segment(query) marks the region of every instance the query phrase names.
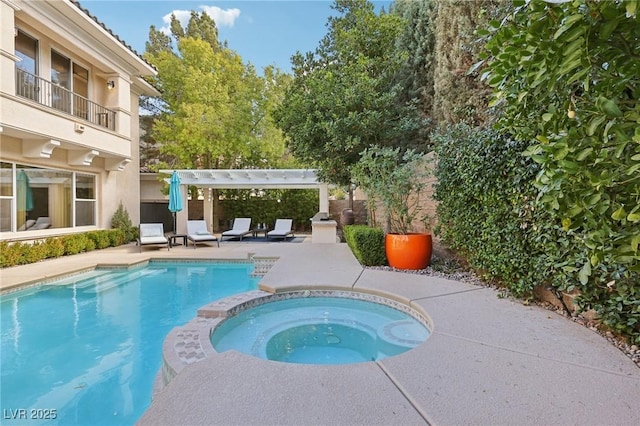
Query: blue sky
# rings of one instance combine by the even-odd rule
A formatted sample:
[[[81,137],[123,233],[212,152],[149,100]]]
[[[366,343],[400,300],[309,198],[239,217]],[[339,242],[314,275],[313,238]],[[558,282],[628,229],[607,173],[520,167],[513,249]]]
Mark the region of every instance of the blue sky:
[[[156,29],[167,28],[169,16],[174,12],[185,26],[192,10],[199,12],[205,11],[214,18],[218,26],[220,39],[228,41],[228,47],[239,53],[245,62],[251,62],[259,72],[267,65],[275,65],[287,73],[291,71],[290,57],[297,51],[304,53],[315,49],[326,32],[327,17],[335,14],[331,7],[332,1],[324,0],[255,0],[251,1],[213,0],[194,1],[188,0],[81,0],[79,3],[140,54],[144,52],[150,26],[154,25]],[[383,5],[387,11],[391,1],[373,1],[378,11]]]

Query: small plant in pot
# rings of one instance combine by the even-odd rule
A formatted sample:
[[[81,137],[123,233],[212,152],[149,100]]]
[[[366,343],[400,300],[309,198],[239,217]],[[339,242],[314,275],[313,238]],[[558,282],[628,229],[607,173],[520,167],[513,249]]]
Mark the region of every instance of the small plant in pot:
[[[373,146],[362,152],[360,161],[353,168],[353,178],[367,195],[369,208],[375,221],[376,206],[381,206],[384,215],[385,231],[385,249],[389,265],[399,269],[424,269],[429,265],[432,251],[432,235],[427,232],[429,227],[429,216],[423,213],[422,201],[430,172],[429,161],[424,155],[411,150],[403,152],[398,148]],[[415,224],[421,224],[425,232],[413,232]]]

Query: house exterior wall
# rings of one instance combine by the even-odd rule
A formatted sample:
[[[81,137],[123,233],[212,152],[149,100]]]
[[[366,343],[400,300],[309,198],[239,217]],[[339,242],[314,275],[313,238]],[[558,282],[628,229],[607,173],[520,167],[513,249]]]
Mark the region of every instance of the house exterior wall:
[[[0,0],[0,164],[0,240],[20,240],[110,227],[111,219],[121,202],[134,223],[139,223],[140,209],[139,168],[139,129],[138,100],[140,95],[158,95],[157,91],[141,78],[155,75],[155,69],[119,40],[76,2],[65,0],[50,2],[23,0]],[[37,43],[35,62],[37,66],[27,67],[16,41],[19,35]],[[35,215],[49,215],[52,226],[42,229],[20,230]],[[18,177],[27,174],[29,185],[29,198],[33,197],[36,205],[29,210],[24,204],[24,194]],[[69,68],[58,77],[52,59],[54,53],[68,59]],[[58,212],[64,210],[64,219]]]

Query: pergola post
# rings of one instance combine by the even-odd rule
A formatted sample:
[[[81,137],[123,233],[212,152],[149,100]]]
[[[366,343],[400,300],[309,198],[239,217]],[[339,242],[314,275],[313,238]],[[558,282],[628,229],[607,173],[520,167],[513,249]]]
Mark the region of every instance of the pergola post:
[[[328,184],[324,183],[321,183],[317,186],[319,186],[319,212],[329,212],[329,201]]]
[[[187,231],[188,209],[188,185],[181,185],[181,189],[182,201],[183,209],[176,213],[176,234],[185,235]]]
[[[207,225],[207,229],[211,232],[217,231],[212,227],[213,223],[213,190],[212,188],[204,188],[203,213],[204,219]]]

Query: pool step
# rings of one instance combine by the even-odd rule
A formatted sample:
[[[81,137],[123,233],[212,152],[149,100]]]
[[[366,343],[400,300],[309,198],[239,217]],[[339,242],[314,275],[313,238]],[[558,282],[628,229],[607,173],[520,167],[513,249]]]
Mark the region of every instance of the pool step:
[[[116,276],[113,275],[100,278],[95,284],[95,286],[89,287],[84,290],[85,293],[101,293],[111,289],[143,277],[157,275],[166,271],[162,269],[158,270],[148,270],[144,269],[139,271],[125,272]]]
[[[94,280],[105,275],[109,275],[113,272],[110,270],[92,270],[86,272],[73,275],[65,278],[44,283],[45,286],[70,286],[75,285],[76,289],[87,287],[94,284]]]

